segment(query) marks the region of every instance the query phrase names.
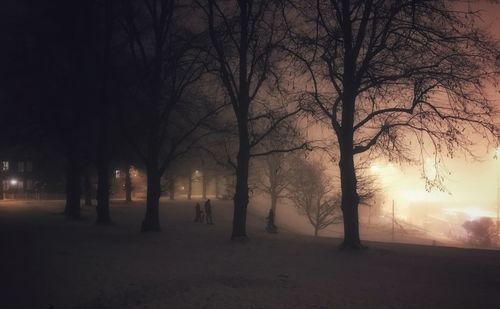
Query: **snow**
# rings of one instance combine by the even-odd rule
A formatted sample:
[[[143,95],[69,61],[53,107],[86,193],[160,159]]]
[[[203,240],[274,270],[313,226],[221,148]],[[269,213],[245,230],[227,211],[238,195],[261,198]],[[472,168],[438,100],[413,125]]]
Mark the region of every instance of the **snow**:
[[[232,207],[228,201],[212,201],[215,225],[193,223],[195,201],[188,201],[162,202],[160,211],[162,232],[141,234],[139,230],[144,211],[144,202],[135,202],[130,205],[120,202],[113,202],[111,212],[115,226],[94,226],[94,207],[83,207],[85,219],[77,222],[67,221],[61,214],[63,203],[59,201],[35,202],[12,202],[0,201],[0,276],[0,308],[91,308],[99,309],[122,308],[387,308],[500,308],[500,251],[494,251],[372,242],[365,243],[371,248],[357,252],[339,251],[340,239],[327,237],[316,238],[303,234],[312,232],[304,226],[294,229],[290,223],[277,234],[268,234],[264,232],[265,222],[259,207],[250,207],[247,230],[251,240],[245,243],[230,242]],[[288,210],[282,209],[277,212],[282,215]]]

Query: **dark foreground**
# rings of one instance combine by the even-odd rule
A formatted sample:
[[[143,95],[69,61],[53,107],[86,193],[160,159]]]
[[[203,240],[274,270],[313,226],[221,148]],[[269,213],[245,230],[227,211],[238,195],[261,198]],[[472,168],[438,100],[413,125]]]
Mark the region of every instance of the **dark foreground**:
[[[342,252],[337,249],[339,239],[300,236],[284,231],[276,236],[263,233],[264,219],[250,215],[248,228],[251,240],[245,244],[229,242],[231,208],[229,204],[216,201],[214,208],[215,225],[193,224],[193,202],[163,203],[161,211],[163,232],[142,235],[138,232],[144,209],[140,202],[132,205],[113,204],[112,211],[115,226],[93,226],[94,208],[87,208],[84,212],[88,219],[77,222],[66,221],[59,213],[62,209],[61,202],[31,203],[0,202],[0,308],[85,308],[100,309],[123,308],[374,308],[500,308],[500,252],[465,249],[369,243],[370,249],[359,252]]]

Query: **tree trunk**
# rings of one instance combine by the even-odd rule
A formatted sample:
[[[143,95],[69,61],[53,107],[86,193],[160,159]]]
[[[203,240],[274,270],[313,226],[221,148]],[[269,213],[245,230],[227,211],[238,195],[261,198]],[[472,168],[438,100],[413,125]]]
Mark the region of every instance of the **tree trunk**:
[[[357,193],[357,183],[354,159],[354,121],[356,97],[358,93],[359,85],[355,75],[357,64],[356,60],[357,56],[354,50],[355,46],[353,41],[353,31],[350,18],[350,5],[346,4],[342,8],[343,21],[344,53],[343,75],[342,116],[341,127],[338,132],[340,156],[339,162],[341,181],[341,208],[343,213],[344,229],[344,235],[343,248],[354,249],[358,249],[362,248],[359,234],[358,211],[359,197]]]
[[[215,198],[218,199],[219,197],[219,178],[216,174],[214,178],[215,182]]]
[[[171,175],[173,176],[169,177],[169,199],[171,200],[175,200],[175,180],[176,182],[175,176]]]
[[[109,178],[110,150],[108,146],[109,142],[109,124],[110,118],[109,109],[110,99],[108,78],[109,80],[110,58],[110,46],[112,38],[112,0],[105,0],[105,45],[104,52],[101,59],[102,75],[99,112],[100,116],[100,123],[97,160],[98,178],[97,191],[96,224],[107,224],[111,223],[109,207],[109,191],[110,187]]]
[[[67,156],[66,179],[66,203],[64,212],[67,217],[71,219],[80,219],[80,209],[81,187],[80,181],[81,179],[80,162],[78,152],[74,149],[70,149]],[[75,147],[74,145],[69,147]]]
[[[154,41],[155,52],[154,59],[152,63],[152,68],[153,72],[152,77],[152,87],[153,93],[152,108],[149,112],[150,127],[149,130],[147,144],[146,170],[147,174],[147,190],[146,213],[141,228],[141,232],[147,232],[151,231],[160,232],[159,215],[159,201],[161,193],[161,177],[159,160],[161,143],[159,135],[161,126],[161,120],[159,117],[159,107],[161,106],[162,94],[162,78],[161,74],[162,70],[162,43],[157,40]]]
[[[204,169],[202,177],[202,197],[205,201],[207,197],[207,183],[208,175],[207,177],[206,172]]]
[[[236,189],[234,199],[234,209],[233,222],[232,239],[247,239],[246,230],[246,224],[247,208],[249,200],[248,191],[248,173],[250,157],[250,151],[248,133],[242,132],[240,135],[239,151],[237,159],[236,182]]]
[[[111,223],[109,208],[109,173],[108,175],[109,167],[109,162],[105,159],[104,162],[99,162],[98,167],[98,177],[97,200],[97,205],[96,210],[97,216],[96,223],[100,224],[104,224]]]
[[[271,195],[271,208],[274,214],[273,221],[272,219],[272,224],[275,225],[276,221],[276,215],[277,215],[276,211],[278,198],[277,194],[273,193]]]
[[[342,195],[341,202],[341,207],[343,215],[344,229],[344,240],[342,245],[344,248],[357,249],[362,248],[359,233],[358,211],[359,199],[357,191],[357,182],[352,148],[341,149],[341,158],[339,163],[341,178],[341,191]]]
[[[232,238],[234,240],[247,240],[246,229],[247,208],[249,200],[248,191],[248,173],[250,158],[250,144],[248,128],[248,118],[250,99],[249,93],[248,70],[248,46],[249,42],[248,31],[249,17],[248,8],[249,4],[245,1],[239,0],[240,16],[239,20],[241,27],[240,33],[239,60],[239,86],[240,94],[238,98],[238,106],[234,108],[238,124],[239,146],[237,158],[236,179],[236,185],[234,199],[234,208]]]
[[[104,123],[100,133],[99,140],[99,149],[97,166],[98,174],[97,197],[97,203],[96,212],[97,216],[96,221],[97,224],[106,224],[111,223],[109,208],[109,159],[107,147],[107,130],[103,127],[107,126]]]
[[[84,191],[84,205],[87,206],[92,206],[92,185],[91,180],[90,171],[86,170],[84,174],[84,185],[83,183]]]
[[[158,170],[158,166],[157,160],[153,160],[156,162],[149,162],[147,169],[147,195],[146,210],[146,214],[141,227],[141,232],[156,231],[160,231],[159,216],[159,201],[161,193],[160,176]]]
[[[319,233],[319,228],[321,223],[320,220],[320,208],[321,198],[319,197],[316,202],[316,217],[315,219],[316,223],[314,226],[314,236],[317,237]]]
[[[127,166],[125,170],[125,181],[124,185],[125,195],[125,201],[128,203],[132,202],[132,181],[130,173],[130,166]]]
[[[190,200],[191,200],[192,190],[192,172],[193,171],[189,170],[188,181],[188,186],[187,199]]]

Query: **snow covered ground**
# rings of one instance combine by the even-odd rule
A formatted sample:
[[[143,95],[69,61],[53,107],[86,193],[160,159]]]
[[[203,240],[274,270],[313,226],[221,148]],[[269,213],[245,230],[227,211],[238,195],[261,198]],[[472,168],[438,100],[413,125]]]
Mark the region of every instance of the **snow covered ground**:
[[[343,308],[500,308],[500,251],[493,251],[371,242],[365,243],[371,248],[360,252],[339,251],[340,239],[327,237],[316,238],[306,235],[310,230],[291,217],[285,222],[281,222],[280,234],[271,235],[264,232],[264,217],[258,207],[251,208],[248,220],[249,243],[234,243],[229,240],[231,226],[232,208],[229,202],[213,201],[215,225],[194,223],[194,201],[163,202],[161,206],[162,233],[140,234],[139,229],[144,212],[143,201],[131,204],[113,203],[111,211],[115,226],[94,226],[94,207],[83,208],[86,219],[78,222],[67,221],[61,214],[63,202],[0,202],[0,308],[80,308],[104,309],[117,308]]]

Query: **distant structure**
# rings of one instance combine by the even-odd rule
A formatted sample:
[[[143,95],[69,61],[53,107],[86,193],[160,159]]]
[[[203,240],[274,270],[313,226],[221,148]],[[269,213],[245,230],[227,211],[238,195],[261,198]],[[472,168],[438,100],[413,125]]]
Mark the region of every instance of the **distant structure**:
[[[65,182],[64,163],[60,158],[57,153],[52,152],[48,153],[31,149],[13,147],[0,152],[0,199],[65,199]]]
[[[34,171],[33,160],[26,158],[12,158],[4,157],[0,159],[0,179],[1,183],[0,194],[0,199],[12,199],[17,198],[36,199],[40,198],[40,183],[35,175]]]

